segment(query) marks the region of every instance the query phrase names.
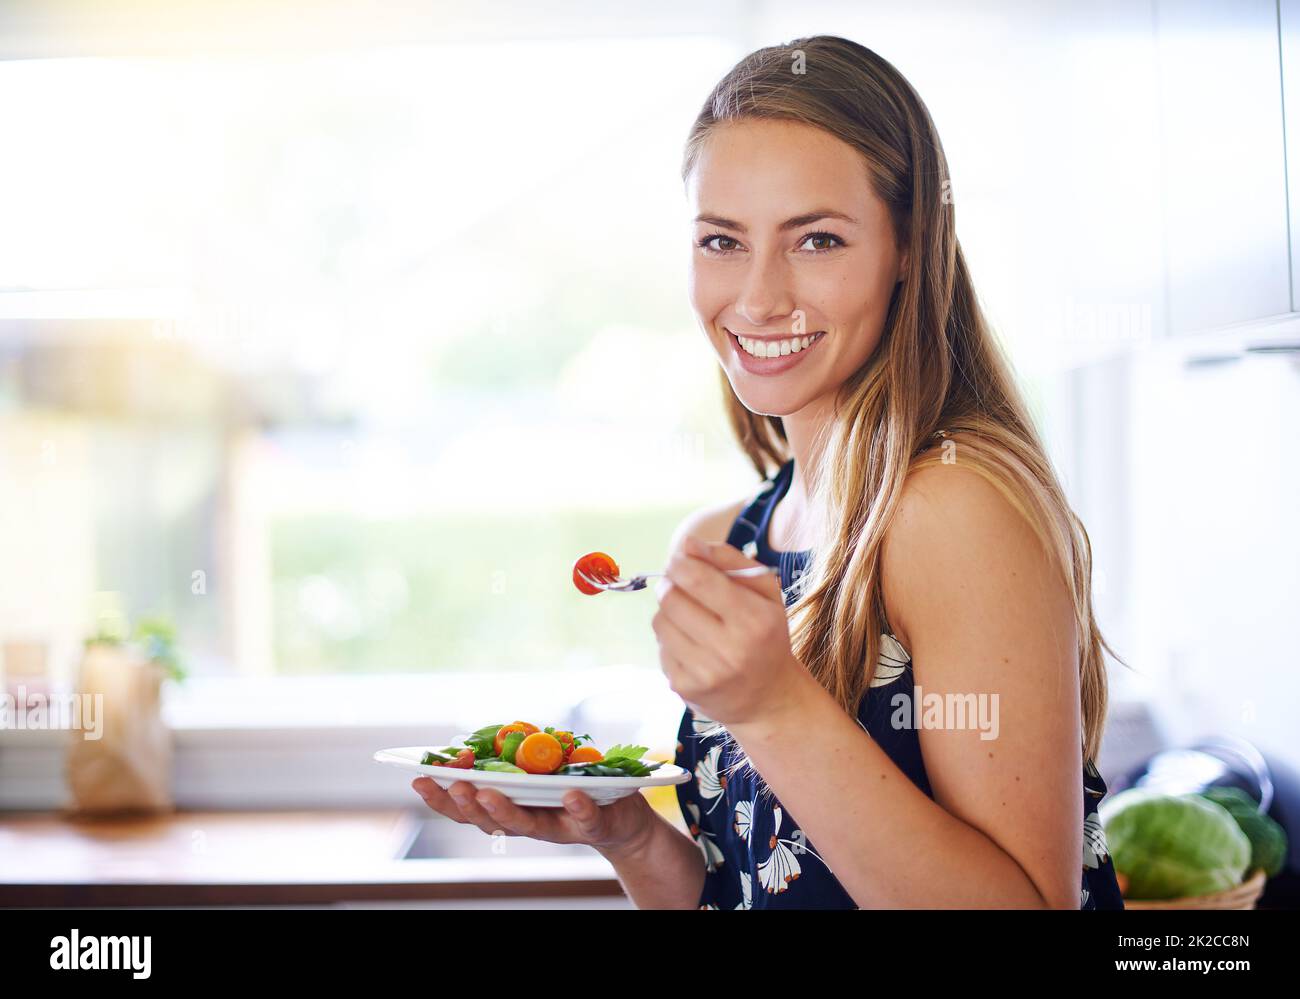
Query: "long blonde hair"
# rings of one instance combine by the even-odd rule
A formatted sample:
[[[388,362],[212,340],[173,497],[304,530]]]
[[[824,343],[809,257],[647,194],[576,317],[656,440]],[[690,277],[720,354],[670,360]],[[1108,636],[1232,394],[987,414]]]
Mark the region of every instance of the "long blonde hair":
[[[909,473],[950,456],[990,481],[1029,522],[1070,589],[1077,632],[1082,724],[1081,760],[1088,766],[1099,750],[1108,702],[1103,650],[1115,655],[1098,630],[1091,602],[1091,549],[1086,530],[1066,499],[998,344],[977,299],[956,233],[946,159],[932,119],[918,94],[894,66],[866,47],[841,37],[815,36],[757,50],[738,63],[710,93],[688,136],[681,175],[688,180],[702,144],[716,125],[743,119],[786,119],[816,126],[851,145],[863,155],[876,193],[888,205],[898,247],[909,251],[905,278],[895,287],[878,348],[836,393],[834,418],[821,431],[820,459],[810,490],[810,508],[821,513],[822,537],[812,546],[790,610],[792,648],[800,661],[853,717],[869,687],[888,625],[881,590],[881,547]],[[753,414],[736,396],[723,372],[721,380],[732,430],[761,478],[769,478],[792,456],[781,417]],[[753,767],[746,756],[732,770]]]

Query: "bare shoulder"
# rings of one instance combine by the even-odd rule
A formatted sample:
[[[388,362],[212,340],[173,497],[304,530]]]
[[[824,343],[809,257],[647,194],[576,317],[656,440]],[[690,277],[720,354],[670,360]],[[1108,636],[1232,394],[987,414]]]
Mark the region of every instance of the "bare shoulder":
[[[985,533],[991,530],[1008,528],[1024,520],[1006,495],[984,474],[972,467],[958,463],[948,464],[930,464],[914,470],[905,479],[898,507],[886,538],[912,543],[934,541],[935,529],[960,527]],[[1031,530],[1028,523],[1024,521],[1025,530]]]
[[[736,518],[748,502],[750,497],[745,497],[738,500],[728,501],[694,510],[683,519],[674,532],[670,545],[670,554],[679,550],[688,535],[707,542],[724,542]]]
[[[1059,607],[1063,583],[1020,504],[975,467],[959,462],[926,465],[909,473],[881,550],[882,588],[891,624],[903,645],[915,653],[906,632],[932,623],[938,615],[951,614],[952,603],[979,604],[986,600],[1022,600],[1031,592],[1041,598],[1051,593]]]

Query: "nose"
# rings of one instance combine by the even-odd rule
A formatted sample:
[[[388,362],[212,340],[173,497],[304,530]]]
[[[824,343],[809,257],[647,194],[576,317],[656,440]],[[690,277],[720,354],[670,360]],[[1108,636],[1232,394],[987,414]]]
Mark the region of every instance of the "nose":
[[[754,253],[748,262],[735,305],[735,311],[748,323],[759,328],[775,318],[790,315],[794,310],[794,299],[790,283],[788,266],[778,253]]]

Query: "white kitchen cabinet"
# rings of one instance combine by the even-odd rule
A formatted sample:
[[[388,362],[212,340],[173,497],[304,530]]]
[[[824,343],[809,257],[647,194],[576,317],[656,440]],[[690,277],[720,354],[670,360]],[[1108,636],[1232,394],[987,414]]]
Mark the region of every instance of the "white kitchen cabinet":
[[[1285,314],[1291,310],[1291,266],[1288,250],[1287,196],[1277,7],[1274,0],[1157,0],[1155,11],[1163,157],[1163,196],[1169,332],[1174,335]]]
[[[1300,0],[1279,0],[1279,23],[1287,170],[1291,251],[1290,256],[1291,278],[1291,309],[1296,311],[1300,286]]]
[[[1131,560],[1127,570],[1132,632],[1126,656],[1178,739],[1216,731],[1237,735],[1300,766],[1295,710],[1300,701],[1300,658],[1295,639],[1296,606],[1300,595],[1300,528],[1295,515],[1300,489],[1300,463],[1295,462],[1290,430],[1300,418],[1300,355],[1282,348],[1300,342],[1300,321],[1291,318],[1243,335],[1230,345],[1227,331],[1172,341],[1135,359],[1127,407],[1131,523],[1126,533]]]

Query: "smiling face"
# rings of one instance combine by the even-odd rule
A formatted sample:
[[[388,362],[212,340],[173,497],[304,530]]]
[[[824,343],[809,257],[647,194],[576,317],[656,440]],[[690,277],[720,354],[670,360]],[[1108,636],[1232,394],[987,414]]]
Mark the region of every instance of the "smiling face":
[[[687,184],[693,235],[689,284],[691,303],[739,399],[755,414],[789,416],[834,391],[868,359],[880,341],[892,291],[904,273],[905,255],[898,252],[888,208],[872,189],[863,157],[852,146],[816,127],[785,120],[739,120],[717,126],[703,142]]]

